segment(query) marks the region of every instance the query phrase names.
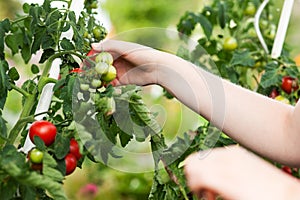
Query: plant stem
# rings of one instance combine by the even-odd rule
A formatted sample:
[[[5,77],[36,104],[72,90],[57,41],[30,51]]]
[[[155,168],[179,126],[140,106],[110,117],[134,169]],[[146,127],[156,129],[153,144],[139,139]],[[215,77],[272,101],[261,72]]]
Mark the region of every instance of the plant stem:
[[[33,107],[36,97],[35,93],[28,96],[25,101],[23,109],[19,119],[10,132],[7,142],[7,144],[14,144],[15,141],[21,130],[25,127],[27,123],[33,121],[34,119],[34,117],[33,116],[29,116]]]
[[[163,159],[161,159],[162,163],[163,163],[164,167],[170,178],[179,188],[185,200],[189,200],[189,199],[184,188],[183,187],[180,183],[178,178],[172,171],[168,166]]]
[[[28,97],[29,95],[29,93],[22,89],[23,88],[18,87],[14,84],[10,83],[10,87],[15,90],[21,94],[25,97]]]

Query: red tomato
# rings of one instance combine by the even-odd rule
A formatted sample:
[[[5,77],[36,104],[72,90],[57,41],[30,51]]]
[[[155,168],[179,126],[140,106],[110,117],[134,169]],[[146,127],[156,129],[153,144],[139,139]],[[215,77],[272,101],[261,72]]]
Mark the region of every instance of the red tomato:
[[[283,166],[282,168],[282,172],[283,171],[288,174],[292,175],[292,169],[291,168],[287,166]]]
[[[289,76],[285,76],[282,78],[282,82],[281,87],[283,90],[284,91],[288,94],[289,94],[294,91],[298,90],[299,87],[297,79],[294,78]]]
[[[83,69],[79,68],[75,68],[71,70],[70,73],[82,73],[85,71]]]
[[[74,155],[71,153],[70,153],[66,155],[65,159],[66,171],[66,175],[68,175],[72,173],[73,173],[76,168],[77,164],[77,160],[75,156],[76,155]]]
[[[275,99],[279,94],[276,88],[274,88],[269,95],[270,98]]]
[[[46,121],[35,121],[31,126],[29,130],[29,136],[32,142],[34,143],[34,137],[37,136],[41,138],[44,142],[46,146],[50,146],[55,141],[56,133],[57,135],[57,130],[55,126],[50,122]]]
[[[72,153],[76,158],[78,160],[80,159],[82,155],[81,155],[78,143],[73,137],[70,141],[70,148],[69,153]]]

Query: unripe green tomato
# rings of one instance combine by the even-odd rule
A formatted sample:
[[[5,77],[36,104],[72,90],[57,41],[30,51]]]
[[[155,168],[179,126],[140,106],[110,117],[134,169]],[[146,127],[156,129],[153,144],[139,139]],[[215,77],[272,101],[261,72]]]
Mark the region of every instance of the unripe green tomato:
[[[95,62],[99,63],[97,62],[104,62],[108,64],[108,65],[112,65],[113,63],[113,57],[110,53],[106,52],[102,52],[100,53],[96,56],[95,61]]]
[[[106,82],[110,82],[116,78],[117,72],[115,67],[111,65],[110,65],[107,73],[102,76],[101,79]]]
[[[252,2],[248,2],[248,4],[244,12],[246,15],[250,15],[251,16],[255,15],[256,11],[256,7],[255,6]]]
[[[93,79],[91,83],[91,85],[93,88],[97,88],[101,87],[102,83],[101,80],[97,79]]]
[[[101,29],[98,27],[97,27],[93,29],[93,34],[96,39],[100,39],[101,37]]]
[[[106,74],[108,72],[109,68],[109,64],[108,64],[104,62],[97,62],[95,67],[95,71],[100,75]]]
[[[37,164],[38,164],[42,163],[43,159],[43,152],[35,148],[36,149],[31,150],[29,153],[29,157],[31,162]]]
[[[85,31],[83,36],[84,38],[88,38],[89,34],[87,31]]]
[[[87,84],[81,83],[80,85],[80,89],[83,91],[88,91],[89,89],[89,85]]]
[[[236,38],[232,37],[228,37],[226,38],[225,38],[223,46],[223,49],[226,51],[231,51],[235,50],[238,46],[238,44]]]

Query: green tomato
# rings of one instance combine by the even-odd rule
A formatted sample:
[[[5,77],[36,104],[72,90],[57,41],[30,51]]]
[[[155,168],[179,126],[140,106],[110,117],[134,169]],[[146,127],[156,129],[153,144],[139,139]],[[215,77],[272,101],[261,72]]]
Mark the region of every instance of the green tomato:
[[[88,91],[89,89],[89,85],[87,84],[81,83],[80,85],[80,89],[83,91]]]
[[[97,88],[101,87],[102,83],[101,80],[97,79],[93,79],[91,83],[91,85],[93,88]]]
[[[107,73],[109,68],[109,64],[108,64],[104,62],[98,62],[95,67],[95,71],[100,75],[106,74]]]
[[[110,53],[106,52],[102,52],[100,53],[96,56],[95,61],[96,63],[103,62],[109,64],[107,65],[112,65],[114,60],[113,61],[113,57]]]
[[[101,79],[106,82],[110,82],[116,78],[117,72],[115,67],[111,65],[110,65],[107,73],[102,76]]]
[[[37,164],[38,164],[42,163],[43,159],[43,152],[35,148],[36,149],[31,150],[29,153],[29,157],[31,162]]]
[[[223,46],[223,49],[226,51],[231,51],[235,50],[238,46],[238,44],[236,38],[232,37],[228,37],[226,38],[225,38]]]
[[[99,27],[95,27],[93,30],[93,34],[96,39],[99,40],[101,37],[101,33],[102,35],[101,29]]]
[[[277,100],[286,104],[290,104],[290,103],[289,99],[286,98],[280,95],[279,95],[275,97],[275,100]]]
[[[255,5],[251,2],[249,2],[244,12],[246,15],[250,15],[251,16],[255,15],[256,11],[256,9]]]

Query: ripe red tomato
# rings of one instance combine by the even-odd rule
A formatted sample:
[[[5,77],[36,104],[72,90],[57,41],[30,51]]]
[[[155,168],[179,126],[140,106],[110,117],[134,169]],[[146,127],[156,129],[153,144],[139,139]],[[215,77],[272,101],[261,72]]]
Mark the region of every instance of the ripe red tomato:
[[[68,153],[70,154],[67,154],[64,160],[65,160],[66,170],[66,175],[68,175],[72,173],[73,173],[76,168],[77,164],[77,160],[75,156],[75,155],[72,154],[72,153]]]
[[[281,87],[283,90],[284,91],[288,94],[290,94],[290,93],[299,89],[299,87],[297,79],[294,78],[289,76],[285,76],[282,78],[282,82]]]
[[[85,71],[83,69],[79,68],[75,68],[71,70],[70,73],[82,73]]]
[[[291,168],[287,166],[283,166],[282,168],[282,172],[283,171],[288,174],[291,175],[292,175],[292,169]]]
[[[270,98],[275,99],[279,94],[276,88],[274,88],[269,95]]]
[[[70,148],[69,153],[73,153],[71,154],[75,155],[76,159],[78,160],[80,159],[82,155],[81,155],[78,143],[73,137],[70,141]]]
[[[29,130],[29,136],[32,142],[34,143],[34,136],[37,136],[41,138],[44,142],[46,146],[50,146],[55,141],[56,133],[57,135],[57,130],[55,126],[50,122],[46,121],[35,121],[31,126]]]

